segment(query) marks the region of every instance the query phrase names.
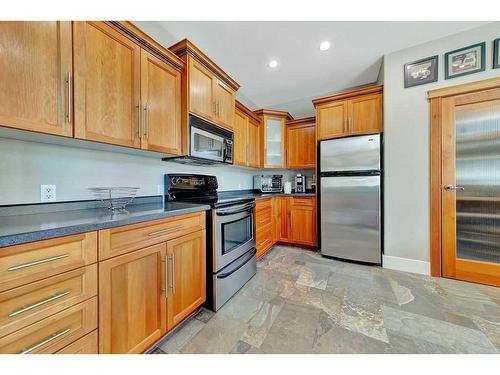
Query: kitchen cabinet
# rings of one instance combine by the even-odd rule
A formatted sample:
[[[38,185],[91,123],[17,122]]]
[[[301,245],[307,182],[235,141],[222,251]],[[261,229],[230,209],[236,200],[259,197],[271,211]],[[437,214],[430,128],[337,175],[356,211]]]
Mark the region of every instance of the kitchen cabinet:
[[[285,121],[293,119],[290,114],[286,112],[262,109],[254,112],[260,117],[262,125],[261,139],[262,147],[261,153],[262,161],[262,167],[267,168],[286,168],[286,140]]]
[[[67,346],[57,352],[57,354],[98,354],[98,335],[97,330],[94,331],[79,339]]]
[[[233,128],[234,136],[234,163],[237,165],[255,167],[260,167],[260,120],[253,112],[238,101],[236,101],[236,108],[234,116]]]
[[[108,354],[115,353],[141,353],[161,338],[167,332],[166,274],[165,270],[167,249],[166,243],[161,243],[112,258],[99,263],[99,352]]]
[[[313,100],[316,110],[316,127],[317,139],[321,140],[343,136],[363,134],[381,133],[383,130],[383,107],[382,98],[383,86],[379,85],[365,88],[345,93]]]
[[[289,238],[292,243],[312,246],[316,246],[316,219],[315,198],[300,198],[292,197],[290,204],[290,216],[289,214],[290,222],[290,236]]]
[[[69,137],[73,137],[72,94],[72,35],[71,22],[26,22],[0,22],[0,80],[2,87],[0,91],[0,126],[9,127]]]
[[[173,154],[181,154],[181,72],[166,63],[151,53],[143,49],[141,52],[141,101],[143,113],[141,144],[141,148],[149,150]]]
[[[287,242],[290,240],[290,234],[291,230],[290,225],[290,197],[277,197],[278,202],[279,202],[278,206],[279,212],[279,236],[277,236],[277,240]]]
[[[314,168],[316,165],[316,137],[315,118],[311,117],[286,122],[286,139],[287,161],[287,168]]]
[[[140,46],[109,25],[104,22],[74,22],[73,26],[74,34],[74,48],[75,90],[74,94],[75,116],[75,137],[83,139],[139,148],[140,140],[141,105],[140,100],[140,73],[141,51]]]
[[[184,73],[182,94],[183,112],[182,121],[183,149],[186,153],[189,148],[189,114],[193,114],[221,127],[232,131],[234,122],[235,110],[235,93],[239,88],[239,84],[235,81],[195,45],[190,41],[185,39],[168,48],[185,62],[187,68]]]
[[[273,198],[268,198],[264,199],[260,199],[256,201],[256,240],[257,258],[259,258],[266,254],[273,245],[275,241],[274,238],[273,213]]]
[[[168,265],[167,278],[165,282],[165,288],[167,288],[167,325],[169,331],[190,315],[193,311],[204,303],[206,299],[206,245],[205,240],[206,236],[205,229],[168,241],[167,244],[167,257]]]

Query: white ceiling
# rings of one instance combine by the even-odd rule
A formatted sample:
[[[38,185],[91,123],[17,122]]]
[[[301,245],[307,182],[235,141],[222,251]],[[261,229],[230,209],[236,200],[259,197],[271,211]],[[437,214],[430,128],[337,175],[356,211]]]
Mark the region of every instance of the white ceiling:
[[[167,47],[184,38],[188,38],[202,50],[241,85],[237,97],[253,109],[262,108],[274,108],[289,111],[295,118],[314,114],[311,102],[312,98],[358,86],[375,82],[378,76],[383,55],[432,40],[479,26],[487,22],[321,22],[256,22],[143,21],[134,23]],[[331,41],[331,48],[326,52],[319,51],[319,43],[324,40]],[[273,70],[266,65],[271,59],[279,60],[279,66]]]

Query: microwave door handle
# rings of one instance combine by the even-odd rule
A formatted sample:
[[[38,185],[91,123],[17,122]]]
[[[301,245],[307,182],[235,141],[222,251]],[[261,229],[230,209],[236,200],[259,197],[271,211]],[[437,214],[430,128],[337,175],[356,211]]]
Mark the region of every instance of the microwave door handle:
[[[222,158],[223,162],[226,162],[227,156],[227,142],[225,138],[223,141],[223,151],[222,149],[223,154]]]

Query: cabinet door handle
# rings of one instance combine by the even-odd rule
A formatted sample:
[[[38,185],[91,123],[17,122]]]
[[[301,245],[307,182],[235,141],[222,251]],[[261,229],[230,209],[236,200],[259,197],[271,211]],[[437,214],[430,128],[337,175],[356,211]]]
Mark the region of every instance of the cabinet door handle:
[[[166,234],[173,231],[184,228],[182,224],[180,224],[172,227],[168,228],[153,232],[148,233],[147,236],[152,237],[157,236],[162,234]]]
[[[68,123],[72,123],[72,75],[70,71],[69,73],[68,71],[66,80],[67,96],[67,104],[66,119]]]
[[[149,138],[149,103],[145,103],[147,104],[144,106],[145,121],[144,122],[144,136],[147,138]]]
[[[44,345],[49,343],[66,334],[70,331],[70,328],[69,328],[57,333],[56,333],[52,335],[48,338],[38,343],[27,349],[22,350],[20,354],[28,354]]]
[[[13,317],[17,315],[31,310],[35,308],[58,299],[67,295],[71,293],[70,289],[67,291],[53,295],[53,296],[46,299],[25,307],[24,307],[9,314],[8,317]]]
[[[64,255],[60,255],[47,258],[19,265],[8,268],[8,271],[13,271],[33,266],[41,264],[60,259],[64,258],[69,257],[69,254],[62,254]]]
[[[137,116],[138,130],[138,134],[139,138],[142,138],[142,128],[141,119],[142,115],[141,106],[140,100],[139,100],[136,107],[137,109]]]
[[[171,262],[171,271],[170,275],[171,279],[171,288],[174,294],[175,294],[175,256],[173,253],[170,258]]]
[[[168,290],[168,256],[165,256],[163,260],[164,264],[164,288],[163,290],[165,294],[165,296],[167,296]]]

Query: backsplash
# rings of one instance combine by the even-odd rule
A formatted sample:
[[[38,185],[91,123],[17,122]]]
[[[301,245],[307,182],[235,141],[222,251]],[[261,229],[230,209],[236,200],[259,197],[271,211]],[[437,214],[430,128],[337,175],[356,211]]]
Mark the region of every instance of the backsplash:
[[[214,175],[219,179],[219,191],[253,189],[253,174],[284,174],[284,180],[293,181],[293,176],[297,173],[303,173],[309,176],[313,174],[312,170],[301,171],[283,170],[263,170],[220,165],[212,166],[195,166],[163,161],[149,157],[124,154],[115,152],[90,150],[86,149],[0,138],[0,205],[35,203],[40,202],[40,184],[56,185],[57,202],[91,199],[95,199],[88,189],[89,187],[110,186],[136,186],[141,188],[137,196],[163,195],[163,174],[168,173],[194,173]]]

